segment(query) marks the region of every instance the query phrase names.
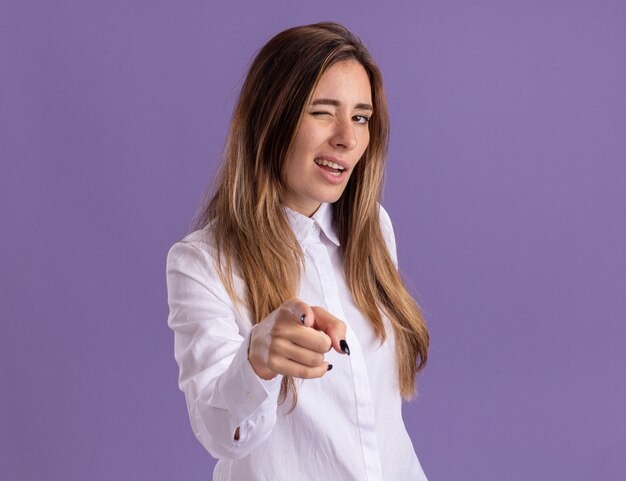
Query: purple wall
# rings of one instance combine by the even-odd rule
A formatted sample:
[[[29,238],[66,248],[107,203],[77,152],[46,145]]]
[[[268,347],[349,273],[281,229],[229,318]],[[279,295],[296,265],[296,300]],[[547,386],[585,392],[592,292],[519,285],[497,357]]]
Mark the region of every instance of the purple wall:
[[[385,73],[393,130],[384,204],[395,222],[401,267],[425,309],[432,335],[431,359],[419,383],[420,397],[405,408],[405,420],[428,478],[435,480],[626,480],[626,5],[623,1],[594,0],[358,2],[249,2],[245,5],[166,1],[0,1],[0,223],[2,230],[0,372],[0,480],[208,480],[213,464],[191,433],[173,357],[173,337],[166,325],[165,255],[169,246],[185,232],[221,150],[234,98],[251,56],[271,35],[289,26],[329,19],[342,21],[365,39]]]

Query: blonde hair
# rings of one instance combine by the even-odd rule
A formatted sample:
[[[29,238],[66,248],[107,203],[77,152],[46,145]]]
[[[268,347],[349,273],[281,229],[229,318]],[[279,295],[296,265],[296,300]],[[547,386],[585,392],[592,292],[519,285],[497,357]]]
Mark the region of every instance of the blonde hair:
[[[381,73],[361,41],[342,25],[327,22],[292,28],[277,34],[259,51],[249,70],[233,113],[222,166],[213,192],[209,191],[195,222],[195,229],[211,223],[218,254],[217,260],[220,276],[231,298],[247,307],[254,323],[258,323],[285,301],[298,295],[304,255],[282,208],[285,189],[283,183],[283,162],[289,149],[304,108],[321,76],[335,63],[346,60],[355,60],[365,67],[371,84],[374,113],[369,123],[370,135],[369,145],[354,170],[340,199],[334,204],[333,223],[339,238],[345,262],[345,275],[356,304],[371,324],[381,343],[387,338],[381,312],[391,321],[396,341],[399,388],[403,398],[411,398],[415,391],[415,376],[427,363],[429,334],[420,310],[406,288],[389,254],[381,231],[379,206],[382,190],[389,133],[389,123]],[[297,401],[297,390],[292,378],[284,377],[281,387],[281,403],[291,392],[294,408]],[[246,291],[243,299],[236,293],[232,280],[234,267],[245,282]]]

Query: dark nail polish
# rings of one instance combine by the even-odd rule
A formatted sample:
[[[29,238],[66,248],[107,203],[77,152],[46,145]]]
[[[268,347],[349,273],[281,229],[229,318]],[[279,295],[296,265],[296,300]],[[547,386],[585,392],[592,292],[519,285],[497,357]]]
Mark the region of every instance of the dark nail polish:
[[[301,318],[300,319],[301,323],[304,324],[305,322],[305,320],[306,314],[302,314]]]
[[[350,350],[348,345],[346,341],[342,339],[341,341],[340,339],[340,347],[343,352],[348,355],[350,355]]]
[[[330,371],[333,367],[333,365],[332,364],[328,364],[327,370]]]

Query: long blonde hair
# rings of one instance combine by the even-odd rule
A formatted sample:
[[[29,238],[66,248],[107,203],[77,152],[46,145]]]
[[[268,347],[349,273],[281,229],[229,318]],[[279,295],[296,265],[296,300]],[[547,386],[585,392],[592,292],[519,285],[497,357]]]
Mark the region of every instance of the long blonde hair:
[[[319,79],[330,66],[342,60],[356,60],[365,68],[370,79],[374,112],[369,122],[370,142],[363,156],[357,164],[340,199],[334,204],[333,221],[343,251],[346,279],[357,306],[370,322],[381,343],[387,338],[381,312],[390,320],[396,339],[398,376],[400,393],[409,400],[415,391],[415,376],[427,363],[429,334],[420,310],[406,288],[387,250],[380,224],[379,204],[382,190],[389,133],[389,123],[381,73],[361,41],[342,25],[328,22],[292,28],[277,34],[259,51],[248,72],[233,114],[223,160],[214,189],[208,191],[193,228],[199,229],[211,223],[218,253],[217,260],[220,276],[231,297],[248,308],[253,323],[258,323],[285,301],[298,296],[301,272],[304,265],[303,253],[282,208],[284,195],[283,164],[304,109]],[[298,392],[293,379],[284,376],[281,388],[281,403],[291,392],[295,408]],[[245,282],[246,290],[243,298],[237,294],[232,279],[235,268]]]

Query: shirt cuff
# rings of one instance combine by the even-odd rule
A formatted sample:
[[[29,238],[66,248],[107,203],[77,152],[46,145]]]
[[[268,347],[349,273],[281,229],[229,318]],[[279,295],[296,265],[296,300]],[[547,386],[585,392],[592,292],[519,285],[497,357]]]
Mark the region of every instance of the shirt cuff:
[[[235,355],[231,363],[220,378],[218,387],[222,398],[228,408],[232,420],[236,426],[246,420],[259,409],[263,411],[276,411],[278,398],[280,390],[282,375],[278,375],[270,380],[263,380],[255,373],[248,359],[248,348],[252,331],[250,330]],[[255,413],[255,417],[261,413]]]

